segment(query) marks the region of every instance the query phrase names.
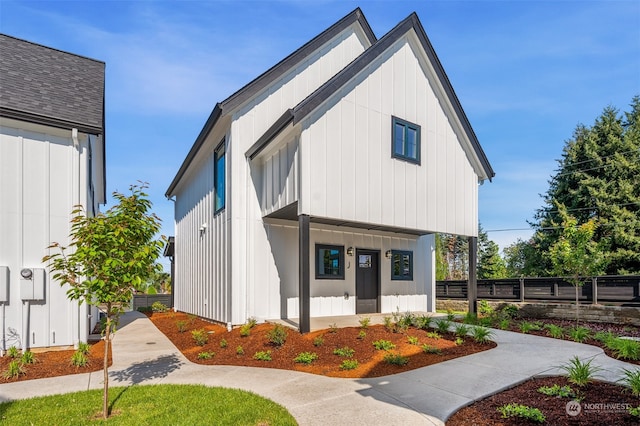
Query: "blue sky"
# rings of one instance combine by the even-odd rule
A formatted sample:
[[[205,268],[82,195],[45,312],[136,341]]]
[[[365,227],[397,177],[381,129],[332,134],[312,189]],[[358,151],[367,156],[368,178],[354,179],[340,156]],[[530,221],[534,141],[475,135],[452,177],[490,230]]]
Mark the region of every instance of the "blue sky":
[[[416,10],[470,121],[496,173],[495,180],[480,187],[480,220],[485,230],[523,229],[543,202],[538,194],[544,193],[566,140],[570,138],[578,123],[590,125],[608,104],[625,111],[634,95],[640,94],[640,1],[346,1],[49,1],[37,2],[0,0],[0,32],[106,62],[106,101],[108,194],[115,190],[124,191],[137,180],[148,181],[155,212],[163,219],[163,234],[173,235],[173,203],[164,199],[164,193],[217,101],[221,101],[358,6],[362,9],[375,34],[380,37],[412,12]],[[531,230],[489,232],[489,236],[503,248],[517,238],[530,236]]]

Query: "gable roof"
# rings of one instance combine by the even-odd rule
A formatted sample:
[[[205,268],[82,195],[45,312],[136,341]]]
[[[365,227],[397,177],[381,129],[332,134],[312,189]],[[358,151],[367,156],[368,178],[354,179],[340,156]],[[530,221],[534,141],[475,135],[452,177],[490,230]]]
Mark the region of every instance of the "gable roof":
[[[273,139],[278,134],[290,124],[295,124],[301,121],[360,72],[409,31],[413,28],[444,89],[445,93],[461,123],[463,130],[467,136],[486,176],[490,180],[496,176],[474,132],[454,90],[417,16],[415,12],[401,22],[351,63],[293,108],[286,111],[258,140],[247,152],[246,156],[253,160]]]
[[[345,29],[358,21],[367,38],[372,45],[377,41],[376,37],[359,7],[358,7],[330,27],[308,42],[223,101],[216,104],[208,119],[167,190],[165,196],[170,197],[204,143],[206,138],[220,118],[253,97],[279,78],[294,66]]]
[[[92,59],[48,47],[0,33],[0,116],[67,129],[75,128],[86,133],[104,135],[105,62]]]

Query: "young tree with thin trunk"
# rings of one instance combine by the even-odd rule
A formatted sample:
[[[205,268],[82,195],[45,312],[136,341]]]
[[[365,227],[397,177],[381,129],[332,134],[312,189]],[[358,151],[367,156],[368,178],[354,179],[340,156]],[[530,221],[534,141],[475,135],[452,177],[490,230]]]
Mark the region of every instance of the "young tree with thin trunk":
[[[160,219],[150,212],[151,204],[146,193],[147,184],[131,185],[129,196],[116,192],[112,195],[118,203],[102,214],[92,217],[87,216],[81,205],[75,208],[71,222],[71,243],[67,248],[55,242],[48,247],[57,251],[44,257],[42,262],[49,262],[54,278],[64,285],[68,285],[67,295],[69,299],[83,301],[98,308],[104,313],[106,322],[103,331],[105,344],[103,365],[104,379],[103,406],[103,418],[107,418],[109,414],[108,384],[108,354],[113,333],[125,306],[131,302],[133,289],[138,286],[160,267],[156,262],[161,253],[163,241],[155,237],[160,230]]]

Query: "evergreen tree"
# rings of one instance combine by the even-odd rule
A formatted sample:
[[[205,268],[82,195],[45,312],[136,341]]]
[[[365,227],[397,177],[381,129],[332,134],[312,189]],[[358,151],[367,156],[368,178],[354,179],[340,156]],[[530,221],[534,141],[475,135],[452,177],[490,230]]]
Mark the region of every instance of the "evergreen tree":
[[[533,237],[526,241],[519,239],[514,243],[504,248],[504,258],[506,266],[506,276],[511,278],[522,277],[535,277],[539,276],[538,271],[542,256],[542,252],[536,248]]]
[[[594,240],[607,256],[607,274],[640,273],[640,96],[635,96],[632,102],[631,110],[622,117],[614,107],[607,107],[591,128],[579,125],[571,138],[565,145],[557,174],[549,181],[549,188],[544,198],[545,206],[537,212],[533,225],[536,229],[532,243],[541,253],[548,253],[550,249],[560,238],[563,231],[562,227],[553,224],[563,223],[556,205],[563,205],[579,226],[594,218],[598,225],[594,235]],[[548,256],[537,259],[538,265],[534,272],[539,275],[549,274],[554,269]]]
[[[447,277],[448,266],[445,260],[445,254],[444,249],[443,238],[441,234],[435,234],[435,251],[436,273],[436,281],[444,281]]]
[[[499,253],[499,246],[493,241],[489,239],[487,234],[479,225],[478,240],[478,252],[477,275],[478,279],[487,279],[492,278],[497,279],[506,277],[506,268],[505,263]]]

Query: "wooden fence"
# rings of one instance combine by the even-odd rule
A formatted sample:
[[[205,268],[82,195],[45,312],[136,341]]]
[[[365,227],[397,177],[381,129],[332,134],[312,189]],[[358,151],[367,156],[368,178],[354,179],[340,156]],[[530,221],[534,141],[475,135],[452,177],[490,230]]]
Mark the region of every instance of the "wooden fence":
[[[562,302],[570,302],[575,301],[575,287],[565,278],[516,278],[512,279],[478,279],[477,284],[477,299],[500,300],[519,302],[531,301]],[[640,305],[640,276],[599,276],[585,279],[583,286],[578,288],[578,298],[581,303],[603,304],[608,303],[626,305]],[[467,299],[467,281],[436,281],[436,297],[442,299]]]

